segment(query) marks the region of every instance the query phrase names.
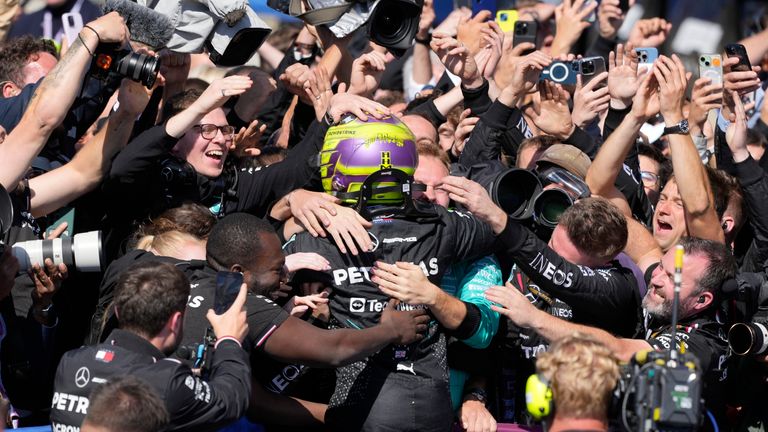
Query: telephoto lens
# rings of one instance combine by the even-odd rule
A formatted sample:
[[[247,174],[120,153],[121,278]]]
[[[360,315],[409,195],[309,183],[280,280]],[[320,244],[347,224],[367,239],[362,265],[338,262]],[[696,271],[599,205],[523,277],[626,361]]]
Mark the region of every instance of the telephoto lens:
[[[401,56],[411,47],[418,28],[418,23],[421,15],[423,0],[380,0],[371,14],[368,25],[369,38],[374,42],[385,47],[397,57]]]
[[[12,246],[13,252],[19,263],[20,271],[26,271],[35,263],[43,264],[48,257],[56,264],[63,263],[70,267],[74,266],[80,272],[96,272],[101,271],[101,264],[103,260],[101,234],[98,230],[74,235],[73,237],[64,237],[48,240],[35,240],[16,243]]]
[[[728,343],[733,352],[739,355],[757,355],[764,354],[768,349],[768,322],[752,322],[750,323],[737,323],[732,326],[728,333]]]
[[[535,198],[540,192],[542,188],[541,182],[534,173],[528,170],[520,169],[510,169],[498,175],[488,188],[492,200],[514,220],[522,220],[529,219],[533,213],[533,203]]]
[[[558,222],[560,217],[569,207],[573,205],[573,200],[569,194],[563,190],[558,188],[554,188],[545,190],[536,197],[534,204],[534,218],[537,223],[546,227],[554,229]]]
[[[134,81],[140,82],[148,88],[151,88],[155,83],[160,67],[160,62],[159,58],[138,53],[133,52],[120,59],[117,68],[117,72],[121,75],[126,77]]]

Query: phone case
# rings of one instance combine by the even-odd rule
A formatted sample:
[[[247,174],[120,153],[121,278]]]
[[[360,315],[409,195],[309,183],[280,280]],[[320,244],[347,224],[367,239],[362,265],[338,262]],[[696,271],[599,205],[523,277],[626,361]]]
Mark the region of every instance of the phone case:
[[[506,10],[501,10],[497,11],[495,19],[501,30],[506,33],[513,31],[518,18],[518,14],[517,10],[510,9]]]
[[[576,76],[581,72],[581,61],[576,61],[568,62],[556,61],[542,71],[540,78],[540,80],[548,80],[565,85],[576,85]]]
[[[730,58],[731,57],[735,57],[739,58],[739,63],[731,67],[731,71],[751,71],[751,64],[746,50],[744,46],[740,44],[729,44],[725,46],[726,55]]]
[[[582,77],[582,85],[585,85],[597,76],[606,71],[605,58],[599,56],[585,58],[580,60],[581,65],[580,70]],[[604,87],[608,83],[604,80],[597,88]]]
[[[472,0],[472,15],[475,16],[479,12],[483,10],[489,10],[491,13],[491,17],[496,16],[497,6],[497,0]]]
[[[533,43],[538,49],[538,42],[537,38],[538,32],[538,23],[535,21],[531,21],[519,20],[514,23],[513,40],[513,47],[526,42]]]
[[[652,68],[653,64],[658,58],[658,49],[654,47],[640,47],[635,49],[638,56],[639,65],[638,66],[638,74],[644,73]]]
[[[712,84],[722,84],[723,80],[722,59],[720,55],[716,54],[706,54],[700,56],[698,60],[699,66],[699,73],[700,77],[705,77],[710,78]]]
[[[243,273],[220,271],[217,273],[216,284],[216,289],[214,293],[214,311],[218,314],[223,314],[231,307],[238,295],[243,282]]]

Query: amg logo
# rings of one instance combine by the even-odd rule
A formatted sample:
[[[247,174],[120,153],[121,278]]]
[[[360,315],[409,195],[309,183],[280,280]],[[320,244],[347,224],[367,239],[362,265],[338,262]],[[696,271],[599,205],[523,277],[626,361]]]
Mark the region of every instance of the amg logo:
[[[415,242],[417,241],[417,237],[408,237],[406,238],[397,237],[393,238],[387,238],[383,239],[383,243],[386,244],[396,243],[411,242]]]

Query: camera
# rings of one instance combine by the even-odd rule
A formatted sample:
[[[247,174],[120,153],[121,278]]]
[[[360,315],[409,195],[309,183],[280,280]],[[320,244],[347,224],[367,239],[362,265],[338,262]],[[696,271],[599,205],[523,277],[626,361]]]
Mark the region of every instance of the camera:
[[[43,264],[45,260],[49,258],[56,264],[64,263],[69,267],[73,266],[78,270],[84,272],[96,272],[101,271],[101,265],[103,258],[101,235],[99,230],[74,235],[74,237],[64,236],[60,238],[45,240],[33,240],[15,243],[11,247],[12,252],[18,261],[20,272],[26,272],[35,263]],[[4,187],[0,184],[0,232],[4,236],[11,227],[13,220],[13,205],[9,195]],[[6,245],[0,241],[0,255],[5,252]]]
[[[760,355],[768,352],[768,319],[747,323],[739,323],[733,324],[728,333],[728,340],[729,346],[734,353],[738,355]]]
[[[376,43],[385,47],[397,57],[401,57],[412,44],[417,32],[423,4],[423,0],[380,0],[369,17],[368,24],[368,33],[371,40]]]
[[[590,196],[589,188],[576,176],[564,169],[556,166],[549,166],[535,172],[516,168],[499,173],[487,187],[492,200],[514,220],[521,221],[532,220],[536,224],[545,228],[554,229],[562,213],[570,207],[576,200]]]
[[[581,71],[581,61],[556,61],[551,64],[541,72],[540,80],[549,80],[559,84],[572,85],[576,85],[577,83],[576,77]]]
[[[118,44],[100,44],[98,50],[94,53],[95,57],[92,63],[90,71],[90,75],[103,81],[107,80],[110,74],[115,74],[143,84],[150,89],[155,83],[160,67],[160,60],[159,58],[137,53],[127,49],[121,49]]]

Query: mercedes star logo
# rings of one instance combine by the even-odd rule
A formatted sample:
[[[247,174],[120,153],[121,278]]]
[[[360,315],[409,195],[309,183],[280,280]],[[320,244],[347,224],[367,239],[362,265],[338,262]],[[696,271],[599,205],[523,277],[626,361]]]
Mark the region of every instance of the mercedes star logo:
[[[75,383],[78,388],[83,388],[89,383],[90,379],[90,373],[88,367],[82,367],[77,370],[75,377]]]

